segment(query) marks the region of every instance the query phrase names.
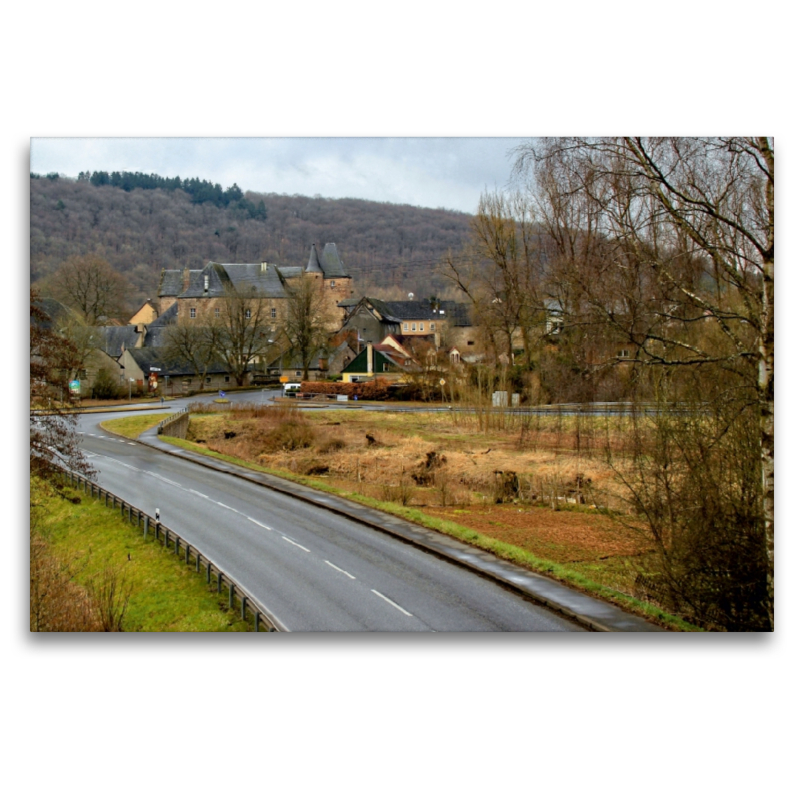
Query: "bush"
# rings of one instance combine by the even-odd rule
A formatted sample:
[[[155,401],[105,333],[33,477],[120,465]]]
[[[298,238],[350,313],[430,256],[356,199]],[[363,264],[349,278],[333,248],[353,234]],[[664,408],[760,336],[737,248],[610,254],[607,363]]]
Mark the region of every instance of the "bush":
[[[107,368],[99,369],[92,388],[93,396],[98,399],[115,399],[119,397],[121,393],[118,383]]]

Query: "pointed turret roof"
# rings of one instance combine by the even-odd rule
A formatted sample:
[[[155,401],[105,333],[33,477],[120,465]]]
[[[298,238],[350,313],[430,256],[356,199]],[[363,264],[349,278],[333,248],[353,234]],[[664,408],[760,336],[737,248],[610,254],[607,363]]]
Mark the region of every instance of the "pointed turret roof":
[[[312,244],[309,260],[305,272],[310,273],[316,273],[325,274],[320,263],[315,244]]]

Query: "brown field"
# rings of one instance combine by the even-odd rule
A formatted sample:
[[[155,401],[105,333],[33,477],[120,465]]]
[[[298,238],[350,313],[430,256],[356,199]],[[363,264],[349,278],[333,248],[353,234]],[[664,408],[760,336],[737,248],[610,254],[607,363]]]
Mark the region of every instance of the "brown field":
[[[188,438],[215,451],[269,468],[306,476],[340,490],[423,510],[427,515],[453,521],[500,541],[519,546],[537,557],[576,569],[604,586],[634,594],[635,565],[653,548],[642,523],[624,513],[627,509],[611,468],[603,461],[603,448],[610,442],[617,450],[624,438],[624,430],[610,430],[606,420],[578,418],[539,418],[534,429],[532,421],[454,413],[411,413],[343,411],[300,412],[290,407],[240,407],[192,416]]]

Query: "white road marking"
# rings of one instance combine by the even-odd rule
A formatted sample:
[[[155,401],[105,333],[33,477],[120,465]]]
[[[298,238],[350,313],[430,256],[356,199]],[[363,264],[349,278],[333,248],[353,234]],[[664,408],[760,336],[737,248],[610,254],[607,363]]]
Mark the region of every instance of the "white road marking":
[[[325,563],[331,567],[347,576],[352,579],[355,579],[355,577],[346,571],[340,568],[334,564],[326,560],[325,559]]]
[[[225,504],[218,501],[215,501],[217,505],[218,505],[229,510],[239,513],[237,510]]]
[[[375,594],[380,597],[388,603],[396,608],[406,615],[412,617],[414,616],[412,614],[373,588],[371,591]]]
[[[188,489],[189,492],[206,499],[208,499],[208,496],[197,491],[193,489]]]
[[[283,539],[297,547],[306,552],[310,552],[311,551],[298,543],[285,536],[282,536]]]
[[[272,528],[248,516],[247,519],[257,525],[268,530],[273,530]]]

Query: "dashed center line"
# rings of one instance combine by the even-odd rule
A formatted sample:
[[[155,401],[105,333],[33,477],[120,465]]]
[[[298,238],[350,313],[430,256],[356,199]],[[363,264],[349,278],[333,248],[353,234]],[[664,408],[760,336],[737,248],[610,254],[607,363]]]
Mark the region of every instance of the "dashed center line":
[[[396,608],[407,616],[412,617],[414,616],[412,614],[373,588],[371,591],[391,605]]]
[[[188,489],[189,492],[206,499],[209,499],[208,496],[200,492],[193,489]]]
[[[355,580],[355,576],[344,570],[340,568],[334,564],[326,560],[325,559],[325,563],[336,570],[342,573],[351,579]]]
[[[285,536],[282,536],[282,538],[291,544],[297,547],[306,552],[310,552],[310,550],[289,538]]]
[[[247,519],[255,524],[260,526],[261,527],[271,531],[273,529],[272,528],[248,516]]]
[[[218,505],[229,510],[239,513],[237,510],[225,504],[218,501],[215,501],[217,505]]]

